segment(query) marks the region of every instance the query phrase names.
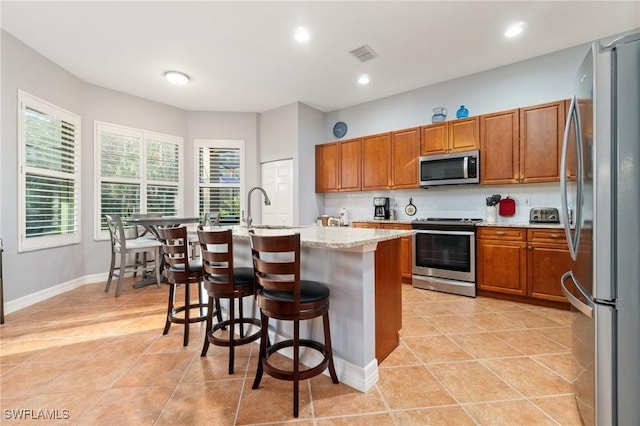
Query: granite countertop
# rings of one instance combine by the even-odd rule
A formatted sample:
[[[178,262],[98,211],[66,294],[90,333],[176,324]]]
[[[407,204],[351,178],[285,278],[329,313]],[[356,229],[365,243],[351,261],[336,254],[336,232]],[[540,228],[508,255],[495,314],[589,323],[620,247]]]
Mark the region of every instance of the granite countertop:
[[[351,223],[355,222],[358,223],[368,223],[387,224],[411,224],[413,220],[384,220],[362,219],[354,219],[356,220],[351,220]]]
[[[509,227],[532,228],[541,228],[562,229],[564,226],[560,223],[529,223],[528,221],[524,222],[501,222],[491,223],[484,221],[480,222],[476,222],[475,225],[480,227]],[[399,224],[411,224],[413,220],[383,220],[361,219],[357,219],[350,222],[369,223],[376,223]]]
[[[306,226],[282,228],[276,229],[264,229],[258,225],[254,227],[256,235],[279,235],[295,233],[300,233],[302,246],[307,247],[324,248],[345,249],[395,239],[406,236],[412,235],[416,232],[412,230],[395,230],[340,227]],[[249,235],[246,226],[232,226],[234,238],[240,240],[249,240]],[[221,229],[218,227],[205,227],[205,229]]]
[[[540,223],[518,222],[501,222],[491,223],[482,221],[484,222],[477,222],[476,225],[478,227],[508,227],[531,228],[542,228],[559,229],[563,229],[563,225],[560,223]]]

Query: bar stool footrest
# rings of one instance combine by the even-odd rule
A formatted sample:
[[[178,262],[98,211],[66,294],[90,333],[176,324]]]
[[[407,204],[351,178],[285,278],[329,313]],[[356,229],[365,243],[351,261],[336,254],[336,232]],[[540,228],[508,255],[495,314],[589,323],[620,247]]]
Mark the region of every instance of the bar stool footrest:
[[[245,325],[253,325],[259,327],[253,334],[237,338],[234,338],[234,346],[244,345],[259,339],[261,334],[261,321],[256,318],[235,318],[233,322],[234,326],[239,324],[242,328]],[[212,329],[207,331],[206,336],[209,342],[210,343],[217,346],[221,346],[230,347],[229,337],[222,338],[215,336],[214,333],[219,330],[224,330],[232,325],[230,320],[226,320],[216,324]],[[230,328],[234,330],[235,326]]]
[[[206,308],[209,306],[205,303],[195,303],[188,306],[182,306],[172,309],[168,317],[169,321],[172,323],[185,324],[186,320],[183,316],[178,316],[177,314],[184,312],[187,308],[191,310],[192,309],[197,309]],[[194,323],[206,321],[207,318],[206,315],[197,315],[199,316],[189,318],[189,323]]]
[[[262,361],[264,371],[271,376],[278,379],[292,381],[294,380],[294,372],[290,370],[283,370],[275,367],[267,361],[271,355],[285,348],[294,346],[294,341],[290,339],[275,343],[267,348],[265,357]],[[307,369],[299,371],[299,380],[305,380],[320,374],[328,367],[330,359],[324,344],[316,341],[305,339],[299,339],[299,347],[307,347],[316,350],[322,354],[323,360],[317,365]]]

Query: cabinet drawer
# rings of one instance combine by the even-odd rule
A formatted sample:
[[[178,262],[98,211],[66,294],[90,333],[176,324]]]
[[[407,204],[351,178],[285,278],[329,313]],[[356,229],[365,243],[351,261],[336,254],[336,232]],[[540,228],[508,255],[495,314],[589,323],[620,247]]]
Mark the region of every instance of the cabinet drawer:
[[[477,234],[478,238],[483,239],[495,239],[507,241],[526,241],[526,230],[522,228],[506,227],[479,227],[477,230]]]
[[[529,242],[540,242],[551,243],[566,244],[566,237],[564,229],[559,228],[557,229],[528,229],[528,233],[527,238]]]
[[[369,222],[352,222],[352,224],[351,224],[353,228],[371,228],[376,229],[380,228],[380,224],[373,223]]]
[[[413,225],[409,224],[394,224],[386,223],[384,224],[380,224],[380,227],[383,229],[408,230],[411,230]]]

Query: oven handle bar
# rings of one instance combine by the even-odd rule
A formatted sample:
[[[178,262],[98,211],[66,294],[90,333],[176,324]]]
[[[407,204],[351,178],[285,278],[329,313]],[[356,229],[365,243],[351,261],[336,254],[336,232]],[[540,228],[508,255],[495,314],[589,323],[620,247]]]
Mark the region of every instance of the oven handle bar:
[[[434,234],[455,235],[459,235],[474,236],[476,232],[472,231],[452,231],[434,230],[414,229],[417,233]]]

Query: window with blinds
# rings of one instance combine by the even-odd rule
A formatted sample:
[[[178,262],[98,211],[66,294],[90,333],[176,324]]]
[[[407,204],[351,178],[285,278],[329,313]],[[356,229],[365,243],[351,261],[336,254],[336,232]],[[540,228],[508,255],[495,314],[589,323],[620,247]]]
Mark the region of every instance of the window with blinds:
[[[20,172],[19,233],[18,251],[27,251],[76,243],[80,242],[80,206],[79,201],[80,179],[80,151],[81,117],[19,90],[19,104]]]
[[[182,215],[182,138],[139,130],[106,123],[95,122],[95,135],[97,162],[100,171],[99,186],[96,192],[99,204],[96,231],[96,239],[108,237],[108,230],[104,214],[119,214],[125,221],[136,213],[157,213],[164,216]]]
[[[242,192],[243,158],[243,141],[196,140],[195,143],[198,155],[198,207],[200,218],[211,211],[220,213],[220,224],[239,224],[241,217],[240,197]]]

